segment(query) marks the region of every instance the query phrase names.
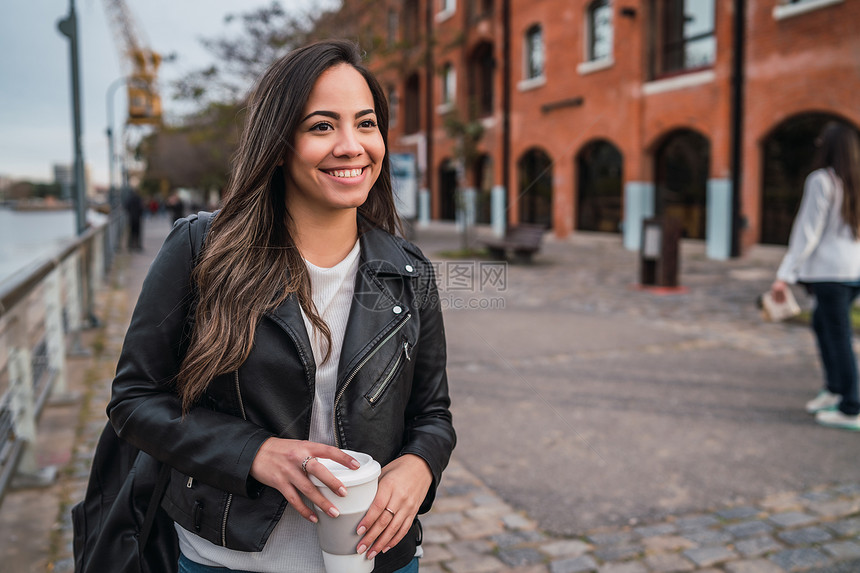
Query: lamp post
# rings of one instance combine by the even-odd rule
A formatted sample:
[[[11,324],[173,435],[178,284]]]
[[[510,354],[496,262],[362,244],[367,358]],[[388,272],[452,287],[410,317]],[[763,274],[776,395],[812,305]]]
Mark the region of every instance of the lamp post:
[[[117,200],[115,184],[116,179],[115,174],[115,164],[116,158],[114,140],[114,131],[113,127],[114,113],[113,102],[117,89],[126,83],[127,77],[123,76],[113,81],[109,86],[106,92],[107,125],[106,132],[108,143],[109,167],[109,203],[113,211],[120,204]]]
[[[76,216],[76,231],[79,236],[86,230],[86,196],[84,178],[84,165],[81,138],[82,139],[80,91],[80,74],[79,67],[77,22],[75,7],[75,0],[70,0],[68,15],[57,23],[58,30],[70,40],[70,61],[73,121],[74,169],[75,192],[74,196]]]

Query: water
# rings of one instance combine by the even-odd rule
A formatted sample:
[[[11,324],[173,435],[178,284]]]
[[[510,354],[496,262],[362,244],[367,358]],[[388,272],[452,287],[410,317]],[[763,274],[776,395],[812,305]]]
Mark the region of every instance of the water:
[[[0,207],[0,286],[14,275],[23,274],[36,268],[39,264],[55,255],[75,237],[75,210],[47,211],[15,211]]]

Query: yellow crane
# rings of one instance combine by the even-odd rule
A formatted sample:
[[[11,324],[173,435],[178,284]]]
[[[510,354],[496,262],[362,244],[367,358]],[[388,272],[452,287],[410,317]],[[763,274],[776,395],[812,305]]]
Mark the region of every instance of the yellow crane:
[[[160,55],[144,45],[140,40],[141,36],[137,29],[133,15],[124,0],[104,0],[105,10],[111,22],[115,40],[118,48],[122,54],[124,66],[131,68],[128,73],[127,89],[128,101],[128,123],[133,125],[160,124],[162,119],[162,106],[157,84],[157,71],[162,59]]]

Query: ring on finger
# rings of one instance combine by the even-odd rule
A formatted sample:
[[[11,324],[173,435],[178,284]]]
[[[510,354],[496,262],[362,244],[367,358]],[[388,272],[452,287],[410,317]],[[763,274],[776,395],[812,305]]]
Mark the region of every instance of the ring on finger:
[[[312,456],[307,456],[303,461],[301,464],[301,469],[307,476],[307,465],[309,461],[313,459],[317,459],[316,457]]]
[[[393,517],[395,516],[395,512],[394,511],[387,507],[385,507],[385,511],[389,512],[392,516]]]

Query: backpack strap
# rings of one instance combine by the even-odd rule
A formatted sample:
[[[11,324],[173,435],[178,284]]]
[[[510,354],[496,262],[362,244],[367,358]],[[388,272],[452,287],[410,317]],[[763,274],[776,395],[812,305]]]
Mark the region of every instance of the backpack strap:
[[[162,463],[159,472],[158,479],[148,505],[143,524],[140,531],[139,544],[141,553],[145,551],[152,529],[157,512],[167,488],[170,478],[170,473],[172,469],[169,465]]]
[[[192,252],[192,257],[195,263],[202,250],[205,240],[211,225],[212,220],[218,211],[212,212],[200,211],[196,214],[189,216],[190,221],[196,221],[203,224],[196,224],[191,226]]]
[[[147,508],[144,521],[141,527],[139,539],[140,552],[144,551],[149,540],[156,515],[170,480],[171,466],[161,462],[158,478]],[[192,215],[192,221],[196,218],[199,224],[192,225],[191,229],[192,239],[192,258],[196,264],[209,230],[214,213],[201,211],[196,215]]]

